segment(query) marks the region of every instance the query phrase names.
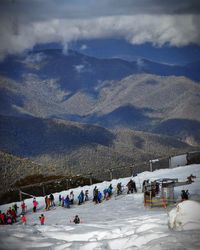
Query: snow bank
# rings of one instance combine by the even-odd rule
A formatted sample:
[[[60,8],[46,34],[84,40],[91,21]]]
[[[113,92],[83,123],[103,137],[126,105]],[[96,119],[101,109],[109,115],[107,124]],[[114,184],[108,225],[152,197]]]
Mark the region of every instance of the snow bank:
[[[180,203],[174,208],[169,212],[169,227],[173,229],[175,229],[179,231],[184,230],[195,230],[200,229],[200,203],[193,201],[191,201],[187,200]]]

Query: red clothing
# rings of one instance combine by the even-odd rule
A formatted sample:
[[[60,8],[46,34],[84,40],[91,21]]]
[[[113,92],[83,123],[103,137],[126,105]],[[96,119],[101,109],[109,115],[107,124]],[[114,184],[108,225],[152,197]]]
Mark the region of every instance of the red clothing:
[[[14,220],[16,219],[16,212],[13,210],[11,210],[11,215]]]
[[[22,209],[25,209],[26,206],[25,203],[22,203],[21,206]]]
[[[4,214],[0,214],[0,218],[2,223],[5,224],[5,215]]]
[[[38,203],[35,199],[33,202],[33,206],[36,207],[37,207]]]
[[[25,215],[23,215],[21,219],[23,224],[25,224],[27,220]]]
[[[44,225],[45,218],[46,217],[42,216],[40,218],[41,225]]]

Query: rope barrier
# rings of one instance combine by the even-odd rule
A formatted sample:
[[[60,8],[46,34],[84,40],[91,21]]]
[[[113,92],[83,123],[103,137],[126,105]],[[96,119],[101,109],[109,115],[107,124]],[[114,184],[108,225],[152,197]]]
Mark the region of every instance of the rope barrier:
[[[31,197],[33,198],[36,197],[32,195],[24,192],[20,191],[20,193]]]

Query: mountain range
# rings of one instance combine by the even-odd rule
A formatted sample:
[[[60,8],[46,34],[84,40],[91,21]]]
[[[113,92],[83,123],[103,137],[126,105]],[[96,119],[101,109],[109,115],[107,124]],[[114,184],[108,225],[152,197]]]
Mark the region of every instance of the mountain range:
[[[126,166],[147,162],[151,157],[158,157],[200,149],[200,119],[199,115],[200,105],[200,87],[199,83],[200,61],[183,65],[174,65],[164,64],[140,58],[135,61],[128,61],[117,58],[103,59],[89,56],[70,50],[65,55],[60,48],[47,50],[38,50],[15,56],[8,56],[0,65],[0,149],[21,157],[28,157],[40,164],[55,165],[57,174],[63,171],[71,171],[75,173],[98,172],[103,176],[101,169],[113,168],[118,167],[122,169]]]

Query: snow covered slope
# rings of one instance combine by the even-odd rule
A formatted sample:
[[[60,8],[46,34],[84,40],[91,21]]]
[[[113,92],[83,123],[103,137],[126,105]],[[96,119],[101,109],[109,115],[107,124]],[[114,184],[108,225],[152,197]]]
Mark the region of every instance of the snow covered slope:
[[[96,205],[92,201],[92,191],[95,185],[82,187],[74,189],[75,197],[77,197],[81,190],[89,190],[90,200],[82,205],[73,205],[70,209],[58,207],[47,212],[44,209],[44,197],[37,197],[39,204],[39,208],[36,213],[32,214],[32,199],[24,200],[28,207],[27,218],[27,225],[22,226],[20,222],[10,226],[0,226],[0,249],[55,249],[59,250],[64,249],[79,249],[83,250],[98,249],[152,249],[156,250],[183,249],[200,249],[200,230],[193,228],[191,224],[189,230],[177,231],[169,229],[168,224],[169,219],[168,214],[172,208],[145,208],[143,204],[143,195],[141,192],[141,185],[144,179],[148,179],[152,180],[160,178],[179,178],[179,180],[185,180],[191,173],[197,177],[194,183],[190,185],[175,188],[175,198],[180,201],[180,194],[182,189],[188,189],[190,194],[190,198],[199,202],[200,194],[200,165],[192,165],[171,169],[165,169],[152,172],[144,172],[133,178],[137,185],[138,193],[131,194],[127,195],[125,189],[123,195],[119,196],[114,196],[109,200]],[[120,181],[125,187],[130,178],[126,178],[112,181],[113,187]],[[41,226],[38,218],[42,212],[46,218],[45,225]],[[104,182],[97,185],[100,191],[109,186],[110,182]],[[77,213],[81,220],[80,224],[76,225],[71,222]],[[6,211],[11,204],[0,206],[1,211]],[[61,192],[65,197],[71,190]],[[59,193],[56,193],[55,198],[57,202]]]

